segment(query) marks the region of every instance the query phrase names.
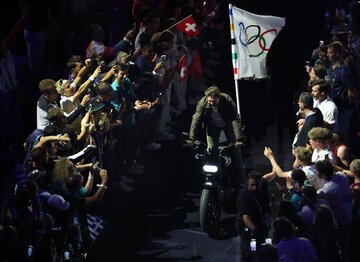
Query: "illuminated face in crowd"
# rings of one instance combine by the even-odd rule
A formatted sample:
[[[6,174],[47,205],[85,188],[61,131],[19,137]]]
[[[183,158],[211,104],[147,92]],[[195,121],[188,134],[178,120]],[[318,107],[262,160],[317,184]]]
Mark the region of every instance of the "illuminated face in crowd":
[[[212,96],[208,96],[207,99],[208,104],[212,107],[216,107],[217,106],[219,102],[219,98],[217,97]]]
[[[310,144],[312,149],[317,149],[319,144],[319,141],[316,139],[311,139],[310,137],[309,142]]]
[[[127,71],[123,70],[120,69],[117,74],[117,78],[119,83],[124,83],[124,82],[126,79],[127,75]]]
[[[331,47],[330,46],[327,50],[327,56],[330,62],[333,63],[339,61],[340,57],[338,53],[334,51],[335,50]]]
[[[46,91],[45,95],[47,100],[52,101],[50,102],[55,102],[59,95],[57,91],[55,85],[54,87]]]
[[[323,65],[327,65],[329,61],[327,54],[327,52],[325,51],[321,51],[319,54],[319,59],[321,64]]]
[[[69,97],[74,95],[76,91],[76,87],[72,87],[69,82],[68,80],[62,80],[61,84],[63,88],[62,92],[61,92],[63,96]]]
[[[323,93],[319,91],[319,85],[316,85],[312,87],[312,89],[311,93],[315,100],[318,100],[322,98],[323,94]]]
[[[248,190],[251,191],[256,191],[256,190],[258,186],[258,184],[256,180],[252,178],[251,177],[248,181]]]

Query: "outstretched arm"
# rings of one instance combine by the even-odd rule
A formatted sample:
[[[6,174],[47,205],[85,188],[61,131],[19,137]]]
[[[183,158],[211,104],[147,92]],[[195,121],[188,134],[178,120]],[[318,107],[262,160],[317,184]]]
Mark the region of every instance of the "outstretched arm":
[[[280,177],[286,178],[288,177],[288,173],[283,171],[276,161],[272,151],[269,147],[265,147],[264,152],[265,158],[266,156],[269,160],[272,166],[274,172]]]

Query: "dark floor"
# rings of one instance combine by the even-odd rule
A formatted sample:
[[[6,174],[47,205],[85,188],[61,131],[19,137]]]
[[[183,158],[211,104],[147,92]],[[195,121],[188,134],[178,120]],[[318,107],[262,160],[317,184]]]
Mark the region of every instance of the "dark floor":
[[[122,192],[117,188],[110,186],[104,199],[100,212],[110,223],[105,228],[102,233],[88,251],[87,261],[224,261],[239,261],[240,257],[239,247],[240,239],[236,236],[234,210],[223,211],[221,219],[221,235],[216,239],[212,239],[201,229],[199,219],[199,196],[202,179],[197,172],[198,164],[189,149],[181,146],[183,142],[179,137],[184,128],[184,120],[178,119],[178,125],[174,127],[178,135],[175,141],[162,143],[162,148],[157,151],[150,152],[141,160],[146,166],[145,174],[134,176],[134,192]],[[283,144],[276,141],[277,131],[275,126],[269,126],[265,136],[260,139],[251,137],[251,147],[246,150],[245,166],[246,170],[256,169],[265,173],[270,171],[270,166],[263,154],[263,146],[270,146],[278,157],[280,163],[286,168],[291,166],[292,158],[284,156],[284,152],[290,153],[290,138],[286,135],[282,138]],[[275,192],[274,187],[270,187],[271,193]]]

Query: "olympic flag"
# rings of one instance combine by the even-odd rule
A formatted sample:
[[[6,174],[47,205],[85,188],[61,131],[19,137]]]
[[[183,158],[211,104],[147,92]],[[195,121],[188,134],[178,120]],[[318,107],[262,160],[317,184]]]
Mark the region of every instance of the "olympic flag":
[[[271,16],[257,15],[235,7],[230,4],[229,9],[230,26],[232,47],[232,58],[234,75],[234,79],[247,78],[252,78],[259,79],[267,77],[266,62],[266,56],[271,46],[273,41],[285,24],[285,18]]]

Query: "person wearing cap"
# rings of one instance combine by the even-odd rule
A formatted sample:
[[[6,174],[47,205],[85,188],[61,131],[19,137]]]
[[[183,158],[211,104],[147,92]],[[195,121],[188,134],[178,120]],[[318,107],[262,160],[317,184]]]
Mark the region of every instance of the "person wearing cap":
[[[70,205],[70,202],[66,201],[63,197],[63,196],[57,194],[53,194],[51,195],[50,195],[47,201],[47,204],[51,207],[57,209],[61,211],[65,211],[69,209]]]

